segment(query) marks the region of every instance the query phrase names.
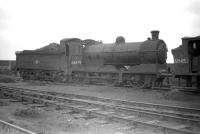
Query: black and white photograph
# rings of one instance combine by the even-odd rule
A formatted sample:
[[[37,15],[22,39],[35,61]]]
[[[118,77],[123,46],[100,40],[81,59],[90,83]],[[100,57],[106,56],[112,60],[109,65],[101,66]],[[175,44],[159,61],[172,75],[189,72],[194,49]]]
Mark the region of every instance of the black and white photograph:
[[[0,134],[200,134],[200,0],[0,0]]]

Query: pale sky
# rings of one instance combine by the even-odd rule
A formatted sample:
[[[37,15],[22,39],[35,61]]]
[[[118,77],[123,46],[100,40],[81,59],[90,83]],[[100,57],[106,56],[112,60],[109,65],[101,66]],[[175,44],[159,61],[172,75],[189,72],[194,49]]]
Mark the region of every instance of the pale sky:
[[[171,49],[178,47],[181,43],[181,38],[185,36],[196,36],[200,35],[200,0],[0,0],[0,60],[15,60],[15,51],[30,50],[36,49],[57,41],[58,44],[61,39],[74,37],[82,39],[88,39],[101,40],[105,43],[114,43],[117,36],[121,36],[125,37],[126,42],[134,42],[143,41],[150,37],[150,30],[160,30],[160,38],[165,41],[169,49],[167,62],[174,62],[171,53]]]

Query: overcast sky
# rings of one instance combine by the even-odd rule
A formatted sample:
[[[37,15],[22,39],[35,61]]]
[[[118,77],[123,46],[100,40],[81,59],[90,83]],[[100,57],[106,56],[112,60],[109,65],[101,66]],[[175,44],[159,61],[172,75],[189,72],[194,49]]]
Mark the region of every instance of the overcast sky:
[[[63,38],[76,37],[82,39],[88,39],[101,40],[105,43],[109,43],[114,42],[116,37],[120,35],[125,37],[126,42],[134,42],[143,41],[150,37],[150,30],[160,30],[160,37],[165,41],[168,46],[169,51],[168,54],[168,62],[173,62],[173,59],[171,55],[171,49],[178,47],[181,43],[181,38],[184,36],[195,36],[200,35],[200,0],[0,0],[0,60],[15,60],[15,51],[19,51],[31,49],[36,49],[46,45],[52,42],[58,42]]]

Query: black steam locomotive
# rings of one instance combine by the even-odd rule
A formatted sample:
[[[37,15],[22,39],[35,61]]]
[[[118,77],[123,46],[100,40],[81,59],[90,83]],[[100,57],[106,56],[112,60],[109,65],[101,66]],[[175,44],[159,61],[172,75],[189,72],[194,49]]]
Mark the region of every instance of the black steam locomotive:
[[[81,40],[77,38],[73,38],[61,39],[60,44],[52,43],[49,45],[39,49],[33,50],[25,50],[20,52],[16,52],[16,67],[20,75],[25,79],[59,81],[94,81],[124,83],[128,83],[134,85],[134,86],[149,87],[155,86],[161,84],[164,78],[162,73],[166,71],[167,46],[163,40],[159,39],[159,31],[152,31],[152,38],[148,38],[146,41],[140,42],[126,42],[123,36],[117,37],[115,43],[105,44],[101,42],[95,41],[90,39],[86,40]]]
[[[200,89],[200,36],[196,36],[198,37],[186,37],[182,38],[182,45],[172,50],[172,53],[174,57],[174,73],[176,78],[178,78],[178,82],[179,86],[196,87],[199,89]],[[184,80],[184,82],[182,82],[187,84],[185,85],[181,85],[181,80]]]

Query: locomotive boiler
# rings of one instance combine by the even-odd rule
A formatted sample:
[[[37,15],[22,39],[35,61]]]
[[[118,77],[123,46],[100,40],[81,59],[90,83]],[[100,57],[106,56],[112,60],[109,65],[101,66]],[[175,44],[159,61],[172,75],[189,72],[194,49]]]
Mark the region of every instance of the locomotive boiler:
[[[130,66],[142,64],[154,64],[159,63],[157,64],[162,64],[166,63],[166,54],[167,50],[166,45],[163,40],[159,40],[158,35],[159,31],[152,31],[153,38],[143,42],[128,42],[130,43],[125,42],[125,40],[122,36],[118,37],[117,38],[115,43],[107,44],[91,45],[85,48],[84,51],[85,55],[91,55],[91,58],[99,57],[103,57],[104,65],[115,65]],[[98,58],[94,60],[98,60]]]
[[[134,86],[141,86],[150,87],[159,83],[163,81],[162,71],[166,70],[167,47],[164,41],[159,38],[159,31],[152,31],[152,38],[148,38],[146,41],[140,42],[126,42],[124,37],[121,36],[117,37],[115,43],[111,43],[105,44],[104,43],[88,39],[89,40],[81,40],[76,38],[72,38],[62,39],[57,46],[55,50],[49,51],[50,45],[42,49],[30,51],[23,51],[17,54],[16,53],[17,59],[18,67],[17,67],[21,75],[25,78],[32,79],[43,78],[47,80],[52,79],[58,78],[64,81],[87,81],[119,83],[128,83]],[[49,69],[51,64],[54,68]],[[29,61],[24,59],[29,59]]]

